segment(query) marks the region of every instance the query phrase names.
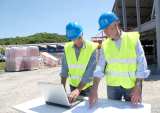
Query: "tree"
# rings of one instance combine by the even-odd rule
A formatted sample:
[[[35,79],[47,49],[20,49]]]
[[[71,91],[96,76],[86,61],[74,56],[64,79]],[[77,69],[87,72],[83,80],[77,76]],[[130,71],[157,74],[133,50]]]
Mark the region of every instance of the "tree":
[[[54,33],[49,33],[43,32],[45,33],[37,33],[33,35],[31,35],[24,37],[20,37],[18,36],[14,38],[8,38],[0,39],[0,45],[9,45],[14,44],[12,45],[21,44],[29,44],[44,43],[56,43],[65,42],[69,41],[67,40],[65,35],[61,35]]]

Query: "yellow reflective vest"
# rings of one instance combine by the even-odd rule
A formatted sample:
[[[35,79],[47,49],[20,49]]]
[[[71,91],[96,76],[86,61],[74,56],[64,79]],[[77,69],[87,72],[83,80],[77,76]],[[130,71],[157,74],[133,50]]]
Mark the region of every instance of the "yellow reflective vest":
[[[121,44],[120,48],[117,48],[114,42],[114,41],[111,40],[111,38],[107,38],[103,43],[102,46],[104,54],[105,60],[107,61],[107,65],[105,69],[106,81],[108,86],[121,86],[124,88],[129,89],[134,87],[135,85],[136,80],[135,73],[137,68],[136,57],[137,59],[136,50],[136,45],[138,40],[140,36],[141,35],[137,32],[123,32],[121,38]]]
[[[84,41],[84,47],[81,48],[80,53],[78,59],[79,60],[77,60],[74,47],[73,48],[74,44],[75,43],[71,42],[66,43],[65,47],[64,48],[66,59],[68,66],[69,69],[68,74],[70,76],[69,78],[69,82],[71,86],[78,87],[79,83],[80,83],[85,71],[91,56],[94,51],[96,50],[97,46],[95,43],[87,41]],[[85,87],[81,90],[83,90],[91,86],[94,83],[90,82],[92,83],[87,83]]]

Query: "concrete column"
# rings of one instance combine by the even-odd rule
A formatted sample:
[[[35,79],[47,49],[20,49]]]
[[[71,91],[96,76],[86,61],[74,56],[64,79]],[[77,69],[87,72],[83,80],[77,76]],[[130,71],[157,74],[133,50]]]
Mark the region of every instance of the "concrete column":
[[[157,48],[157,58],[158,70],[160,70],[160,0],[155,0],[155,8],[156,22],[156,34]]]
[[[141,29],[141,24],[140,11],[140,0],[136,0],[136,10],[137,20],[137,24],[138,30],[140,33]]]
[[[127,22],[126,13],[126,9],[125,0],[121,0],[122,2],[122,8],[123,20],[123,27],[124,29],[122,30],[126,31],[127,29]]]
[[[152,20],[155,16],[155,0],[153,2],[152,12],[151,14],[151,18]]]

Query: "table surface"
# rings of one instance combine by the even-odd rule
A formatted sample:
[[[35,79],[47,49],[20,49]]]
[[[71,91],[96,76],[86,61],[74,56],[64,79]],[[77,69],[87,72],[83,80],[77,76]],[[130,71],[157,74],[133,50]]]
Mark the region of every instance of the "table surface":
[[[40,97],[18,105],[14,106],[13,108],[23,113],[105,113],[103,112],[110,113],[151,113],[151,106],[152,105],[143,103],[138,105],[134,105],[129,102],[124,102],[111,100],[105,99],[99,99],[98,101],[93,108],[89,109],[88,102],[89,101],[84,101],[77,105],[72,108],[57,107],[58,106],[49,105],[45,104],[45,103],[44,99]]]

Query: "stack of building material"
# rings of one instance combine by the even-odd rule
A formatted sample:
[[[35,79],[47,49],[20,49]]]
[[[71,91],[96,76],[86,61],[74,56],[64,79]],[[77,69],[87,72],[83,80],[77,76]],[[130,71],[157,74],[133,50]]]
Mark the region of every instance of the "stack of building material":
[[[27,55],[26,52],[26,48],[24,47],[18,48],[20,47],[14,47],[10,48],[7,48],[6,51],[5,56],[6,54],[6,71],[18,71],[23,70],[24,66],[23,57]]]
[[[50,54],[46,52],[41,52],[40,54],[42,58],[45,65],[50,67],[54,67],[58,65],[58,61],[59,61],[57,58]]]
[[[58,65],[61,65],[62,63],[62,57],[64,56],[64,52],[55,52],[57,53],[53,53],[53,57],[54,55],[57,59],[58,57]]]
[[[39,65],[39,51],[38,47],[32,46],[28,47],[15,47],[7,48],[5,53],[6,57],[6,71],[16,71],[31,70],[38,69]]]
[[[39,67],[39,54],[40,56],[38,47],[34,46],[29,46],[27,49],[27,56],[23,58],[26,58],[24,59],[26,68],[27,71],[27,69],[32,70],[40,68]]]

